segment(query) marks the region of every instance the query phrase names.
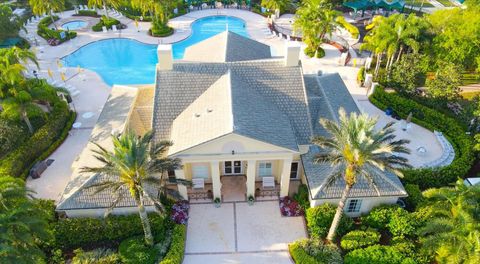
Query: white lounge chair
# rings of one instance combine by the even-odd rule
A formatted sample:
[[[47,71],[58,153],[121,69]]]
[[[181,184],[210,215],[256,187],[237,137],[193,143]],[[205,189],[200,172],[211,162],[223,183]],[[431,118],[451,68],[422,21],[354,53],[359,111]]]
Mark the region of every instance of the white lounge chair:
[[[275,188],[275,181],[274,177],[263,177],[262,180],[262,187],[265,188]]]
[[[105,33],[107,33],[107,29],[106,26],[102,26],[102,31]]]
[[[203,178],[194,178],[193,180],[192,178],[193,189],[204,189],[205,185],[204,180]]]
[[[116,25],[112,25],[112,29],[115,33],[117,30],[117,26]]]

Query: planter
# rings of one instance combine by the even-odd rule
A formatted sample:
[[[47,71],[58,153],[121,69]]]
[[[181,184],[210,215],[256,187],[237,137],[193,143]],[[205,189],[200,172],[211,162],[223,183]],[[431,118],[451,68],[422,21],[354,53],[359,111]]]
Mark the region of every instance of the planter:
[[[214,199],[214,204],[216,208],[219,208],[221,206],[221,202],[220,197],[219,199],[218,197]]]

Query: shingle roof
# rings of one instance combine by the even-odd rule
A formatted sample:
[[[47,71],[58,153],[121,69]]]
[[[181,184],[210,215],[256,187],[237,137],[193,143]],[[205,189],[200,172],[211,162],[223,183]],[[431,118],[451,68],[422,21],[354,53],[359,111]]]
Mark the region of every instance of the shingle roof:
[[[304,75],[313,127],[315,135],[329,136],[325,129],[319,123],[319,119],[322,118],[333,120],[338,120],[338,110],[341,106],[348,113],[355,112],[360,113],[359,109],[341,78],[338,74],[331,74],[322,76],[312,75]],[[341,177],[327,186],[327,181],[329,180],[334,168],[327,164],[314,164],[313,159],[318,152],[322,151],[317,147],[311,146],[308,153],[301,156],[302,161],[311,196],[315,199],[331,199],[340,198],[345,187],[345,182]],[[398,177],[392,173],[386,172],[379,172],[379,175],[374,175],[374,180],[377,186],[378,192],[366,179],[360,176],[350,193],[350,197],[400,196],[406,196],[406,193]]]
[[[298,144],[308,144],[312,135],[310,118],[303,81],[303,76],[300,67],[284,67],[283,60],[272,59],[265,60],[219,63],[206,63],[176,62],[171,70],[157,72],[157,86],[154,103],[153,126],[155,134],[155,140],[170,139],[171,129],[172,124],[177,117],[221,77],[229,71],[234,78],[234,86],[247,91],[246,87],[250,91],[259,95],[254,98],[259,106],[255,106],[260,112],[260,107],[268,107],[269,111],[277,111],[283,114],[289,121]],[[244,129],[248,128],[252,134],[261,135],[253,129],[260,131],[261,127],[248,127],[243,124]],[[242,130],[245,135],[249,131]],[[254,105],[252,101],[248,106]]]
[[[228,62],[256,60],[271,58],[270,46],[264,44],[229,31],[225,31],[214,36],[189,47],[186,50],[183,60],[188,61]]]

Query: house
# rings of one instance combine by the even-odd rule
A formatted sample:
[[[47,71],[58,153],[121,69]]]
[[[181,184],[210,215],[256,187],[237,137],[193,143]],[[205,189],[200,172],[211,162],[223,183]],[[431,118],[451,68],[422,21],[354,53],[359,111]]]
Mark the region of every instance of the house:
[[[191,180],[195,183],[195,187],[176,186],[184,199],[197,200],[218,198],[224,201],[245,200],[251,196],[261,200],[291,195],[296,192],[300,183],[308,184],[311,207],[327,202],[337,203],[345,185],[342,179],[332,182],[328,182],[330,165],[313,164],[313,157],[321,150],[311,145],[310,140],[315,135],[328,135],[319,123],[320,118],[338,119],[338,110],[341,106],[348,112],[359,112],[355,102],[338,74],[304,74],[299,60],[300,46],[295,42],[286,44],[285,57],[277,58],[271,56],[269,46],[227,31],[188,48],[182,61],[173,61],[171,45],[160,45],[157,50],[159,62],[157,66],[156,83],[154,87],[134,87],[114,86],[110,97],[92,134],[92,141],[101,142],[108,147],[108,139],[113,131],[120,132],[129,129],[140,135],[152,129],[155,141],[170,140],[174,143],[168,151],[168,156],[181,159],[183,167],[169,173],[169,177]],[[89,189],[81,188],[103,180],[101,175],[82,175],[75,169],[92,163],[90,142],[74,166],[74,179],[68,186],[57,208],[71,217],[89,215],[101,215],[114,198],[106,192],[95,194]],[[372,207],[386,203],[392,204],[407,194],[399,180],[394,174],[385,173],[375,179],[377,184],[374,188],[366,179],[359,179],[352,191],[346,206],[346,213],[356,215],[369,211]],[[135,209],[134,203],[125,189],[124,198],[114,213],[126,213]]]

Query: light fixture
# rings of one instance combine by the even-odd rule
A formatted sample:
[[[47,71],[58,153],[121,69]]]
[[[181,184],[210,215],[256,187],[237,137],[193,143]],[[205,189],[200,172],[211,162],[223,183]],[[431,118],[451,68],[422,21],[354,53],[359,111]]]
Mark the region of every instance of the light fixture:
[[[235,151],[233,150],[231,151],[232,155],[235,155]]]

